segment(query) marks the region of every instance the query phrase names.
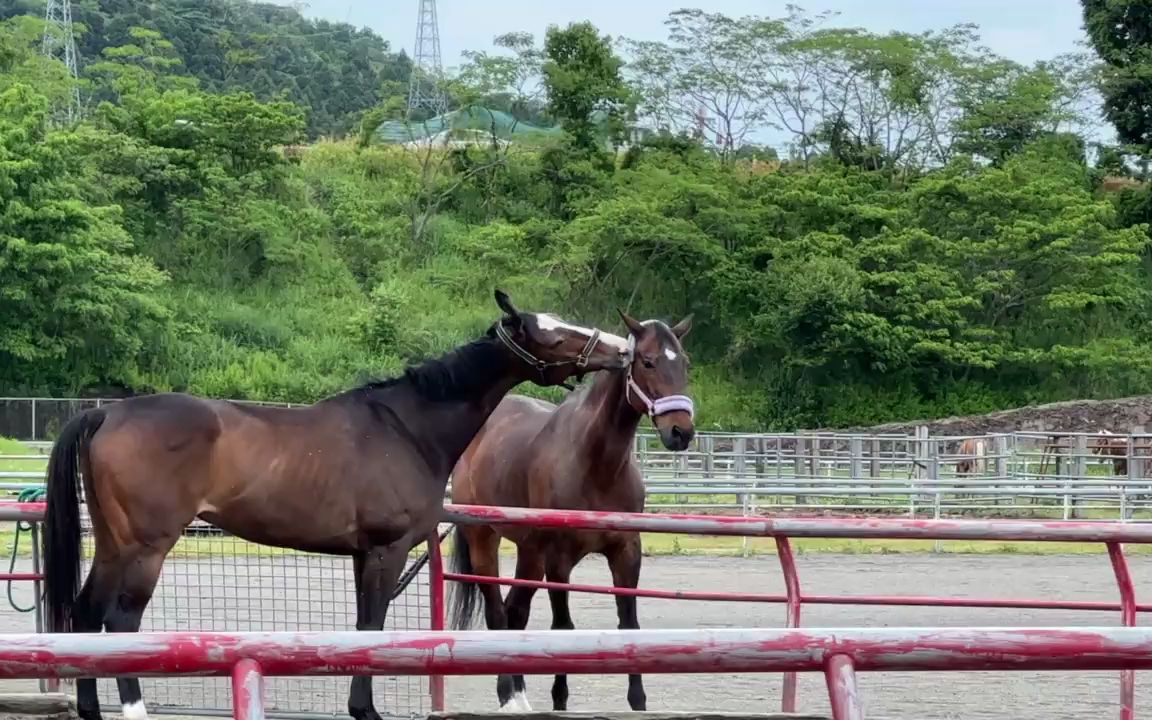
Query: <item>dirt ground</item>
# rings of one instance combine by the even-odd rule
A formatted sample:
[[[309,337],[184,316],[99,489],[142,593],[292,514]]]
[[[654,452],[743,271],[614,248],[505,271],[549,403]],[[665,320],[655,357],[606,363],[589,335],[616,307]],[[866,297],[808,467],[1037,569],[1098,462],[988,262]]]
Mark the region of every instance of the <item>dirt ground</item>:
[[[826,594],[910,594],[1112,600],[1117,596],[1106,556],[944,555],[818,555],[799,557],[802,588],[807,592]],[[1118,717],[1119,680],[1115,673],[898,673],[861,675],[861,688],[868,717],[907,720],[985,719],[1048,720]],[[261,561],[239,573],[217,559],[207,569],[187,560],[173,560],[147,624],[156,629],[340,629],[352,604],[345,570],[333,565],[328,576],[288,572]],[[804,608],[805,627],[1088,625],[1117,625],[1117,614],[1008,610],[814,606]],[[779,708],[779,676],[731,675],[684,675],[645,677],[649,709],[771,712]],[[783,592],[776,557],[732,558],[667,556],[646,559],[641,584],[652,588]],[[782,606],[641,599],[639,616],[644,627],[780,627],[785,616]],[[268,690],[271,702],[306,703],[345,718],[347,678],[319,679],[271,679]],[[626,709],[626,678],[614,676],[574,676],[570,678],[571,710]],[[195,697],[227,707],[223,680],[147,681],[144,697],[157,703]],[[494,677],[453,677],[446,680],[449,709],[490,711],[496,708]],[[424,679],[376,679],[376,698],[380,710],[410,708],[427,692]],[[615,606],[611,596],[573,596],[572,615],[579,628],[615,628]],[[800,709],[828,712],[824,681],[818,674],[800,676]],[[1152,556],[1130,558],[1139,598],[1152,595]],[[529,676],[528,687],[534,709],[549,709],[551,677]],[[573,582],[609,583],[603,562],[593,558],[577,568]],[[415,627],[426,606],[397,603],[394,627]],[[0,632],[31,631],[31,617],[8,610],[0,614]],[[550,619],[546,593],[537,594],[529,627],[547,629]],[[1137,710],[1152,708],[1152,677],[1137,673]],[[117,711],[114,684],[105,680],[101,694],[111,715]],[[211,586],[190,584],[205,571],[213,572]],[[28,689],[29,683],[0,683],[0,690]],[[31,595],[20,589],[16,600],[25,604]],[[511,558],[505,558],[505,574],[511,574]],[[155,682],[169,683],[164,691]]]

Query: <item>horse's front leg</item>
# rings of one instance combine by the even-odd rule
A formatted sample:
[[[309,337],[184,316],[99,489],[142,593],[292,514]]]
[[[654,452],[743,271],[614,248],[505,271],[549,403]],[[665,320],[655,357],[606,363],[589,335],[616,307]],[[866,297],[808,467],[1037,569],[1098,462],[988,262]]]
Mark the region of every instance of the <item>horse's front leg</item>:
[[[638,586],[642,559],[640,535],[635,533],[606,553],[615,588],[634,588]],[[636,596],[615,596],[618,614],[618,629],[639,629]],[[628,679],[628,688],[627,699],[633,711],[646,711],[646,694],[643,687],[642,676],[638,674],[629,674]]]
[[[398,542],[388,546],[374,547],[365,552],[354,555],[353,560],[357,610],[357,630],[382,631],[391,597],[407,557],[407,545]],[[373,705],[371,676],[354,676],[351,683],[348,705],[349,714],[356,720],[383,720]]]
[[[504,603],[504,608],[507,630],[525,630],[529,620],[532,600],[536,592],[536,588],[515,586],[509,590]],[[501,700],[501,709],[516,712],[528,712],[532,710],[527,698],[526,682],[523,674],[498,676],[498,695]],[[538,581],[544,578],[544,565],[543,558],[539,551],[525,545],[518,548],[515,578]]]

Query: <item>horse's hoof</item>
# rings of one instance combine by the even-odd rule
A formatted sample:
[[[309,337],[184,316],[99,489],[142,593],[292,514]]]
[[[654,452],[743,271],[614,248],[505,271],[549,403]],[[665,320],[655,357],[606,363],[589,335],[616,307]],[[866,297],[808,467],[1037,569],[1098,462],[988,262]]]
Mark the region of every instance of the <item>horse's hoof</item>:
[[[532,708],[527,698],[526,692],[522,691],[517,691],[499,708],[499,712],[504,713],[525,713],[532,712]]]
[[[349,715],[355,720],[383,720],[382,717],[374,707],[369,707],[367,708],[349,708]]]

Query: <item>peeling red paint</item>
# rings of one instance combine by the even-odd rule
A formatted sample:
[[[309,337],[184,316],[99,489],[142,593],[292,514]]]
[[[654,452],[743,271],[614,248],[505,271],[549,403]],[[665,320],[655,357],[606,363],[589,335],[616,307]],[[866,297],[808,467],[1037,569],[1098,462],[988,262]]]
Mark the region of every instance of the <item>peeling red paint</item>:
[[[971,520],[888,518],[758,518],[680,514],[659,514],[540,509],[446,504],[445,509],[448,521],[469,524],[504,524],[550,528],[631,531],[731,536],[914,539],[953,540],[996,540],[1152,543],[1152,525],[1094,521]]]
[[[0,521],[9,522],[21,521],[38,522],[43,520],[47,506],[44,502],[21,503],[17,502],[0,502]]]
[[[232,673],[232,685],[234,720],[264,720],[265,715],[264,698],[264,683],[260,665],[257,661],[245,658],[235,664]]]
[[[834,654],[829,656],[825,662],[824,672],[832,708],[833,720],[864,720],[863,706],[857,684],[853,659],[843,654]]]
[[[252,633],[167,633],[8,635],[0,649],[0,678],[20,678],[137,675],[228,675],[241,660],[256,660],[266,676],[381,674],[397,675],[496,674],[514,669],[531,674],[682,673],[821,671],[828,656],[849,655],[858,671],[899,670],[1091,670],[1152,669],[1152,628],[970,628],[924,629],[889,628],[820,630],[762,629],[581,631],[425,632]]]
[[[801,601],[805,604],[831,604],[883,606],[909,606],[1034,609],[1119,612],[1123,608],[1120,602],[1098,601],[1070,601],[1035,599],[987,598],[967,598],[928,596],[839,595],[814,595],[804,594]],[[784,604],[790,602],[787,595],[764,593],[714,592],[615,587],[576,583],[565,583],[453,573],[443,573],[443,579],[449,581],[485,583],[514,587],[530,587],[538,589],[561,589],[573,592],[696,601],[742,602]],[[1152,611],[1152,605],[1136,604],[1135,609],[1144,612]]]

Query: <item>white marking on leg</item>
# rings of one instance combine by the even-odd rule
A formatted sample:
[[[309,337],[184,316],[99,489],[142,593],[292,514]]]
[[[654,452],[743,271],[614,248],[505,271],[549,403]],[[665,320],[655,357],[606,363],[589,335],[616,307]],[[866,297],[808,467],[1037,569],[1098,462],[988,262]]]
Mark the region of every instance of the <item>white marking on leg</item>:
[[[664,348],[664,353],[667,359],[673,361],[679,356],[676,352],[669,348]]]
[[[126,720],[148,720],[148,715],[145,704],[141,699],[140,700],[124,705],[122,711],[123,718]]]
[[[513,695],[505,704],[500,707],[499,712],[504,713],[521,713],[532,712],[532,708],[527,698],[526,692],[517,691]]]

